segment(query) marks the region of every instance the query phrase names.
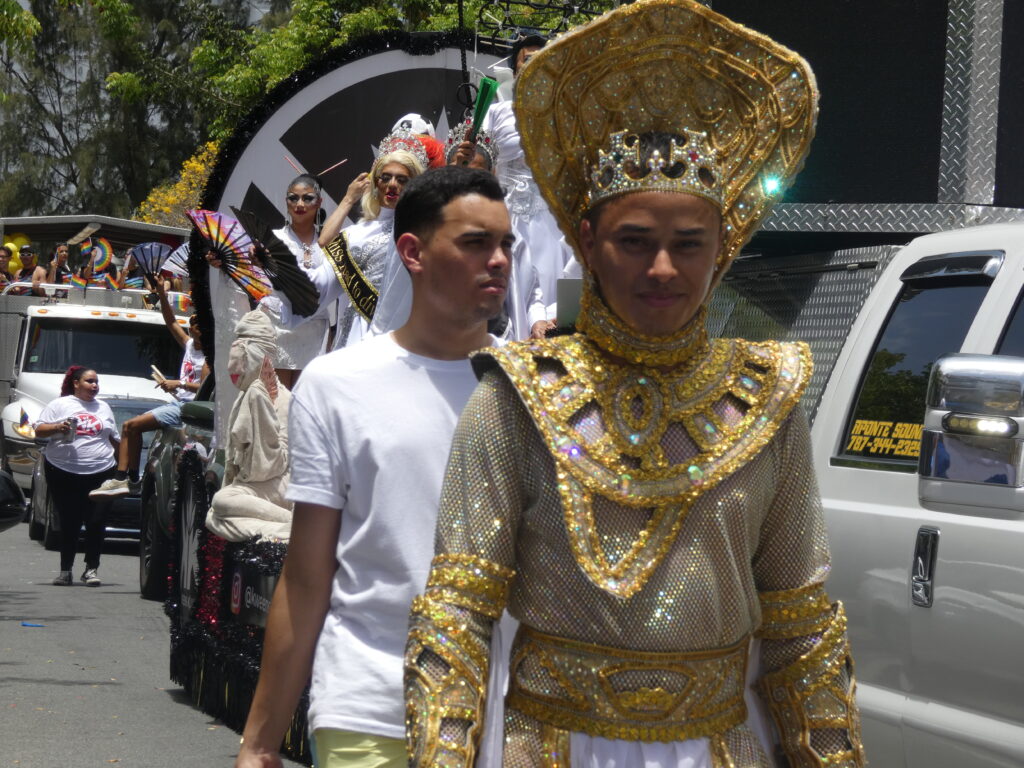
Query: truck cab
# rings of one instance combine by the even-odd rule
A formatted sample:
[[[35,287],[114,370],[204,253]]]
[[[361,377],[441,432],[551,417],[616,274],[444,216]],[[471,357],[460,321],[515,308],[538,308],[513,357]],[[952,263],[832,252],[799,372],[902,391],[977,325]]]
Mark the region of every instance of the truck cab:
[[[2,464],[26,493],[31,491],[33,470],[40,452],[31,427],[46,404],[57,397],[65,370],[74,363],[94,367],[100,375],[100,397],[107,399],[128,398],[153,400],[153,407],[172,398],[153,385],[150,366],[177,372],[182,352],[165,327],[161,313],[144,308],[143,291],[108,291],[104,289],[67,289],[69,298],[59,301],[33,296],[0,293],[0,419],[3,427]]]
[[[895,254],[862,307],[839,354],[818,406],[812,432],[815,464],[828,523],[833,560],[829,592],[846,603],[868,759],[887,768],[1001,767],[1024,765],[1024,664],[1019,653],[1024,630],[1024,504],[1014,512],[994,506],[924,505],[919,499],[919,462],[929,378],[936,360],[951,353],[1024,356],[1024,226],[1008,223],[921,236]],[[962,494],[963,489],[948,485],[935,491],[937,498]]]

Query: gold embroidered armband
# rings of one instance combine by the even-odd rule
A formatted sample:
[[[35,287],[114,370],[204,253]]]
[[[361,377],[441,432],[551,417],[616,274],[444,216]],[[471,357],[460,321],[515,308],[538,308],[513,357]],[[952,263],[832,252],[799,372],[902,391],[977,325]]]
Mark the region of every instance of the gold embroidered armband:
[[[771,640],[788,639],[821,633],[831,624],[833,612],[823,585],[821,583],[791,590],[763,592],[759,593],[762,618],[761,626],[756,633],[758,637]]]
[[[413,601],[405,661],[406,728],[409,759],[412,766],[473,766],[484,718],[492,622],[503,613],[513,571],[475,556],[448,553],[434,558],[425,593]]]
[[[760,684],[760,691],[771,713],[780,738],[780,746],[791,768],[860,768],[865,764],[860,733],[859,715],[855,700],[855,680],[846,632],[846,618],[841,603],[837,603],[830,612],[828,624],[814,648],[789,665],[765,675]]]

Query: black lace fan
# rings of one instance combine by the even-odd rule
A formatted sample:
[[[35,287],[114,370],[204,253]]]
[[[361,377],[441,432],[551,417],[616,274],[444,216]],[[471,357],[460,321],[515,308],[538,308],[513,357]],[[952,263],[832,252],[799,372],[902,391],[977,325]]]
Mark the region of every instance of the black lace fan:
[[[320,300],[319,291],[299,265],[294,254],[283,241],[274,234],[270,226],[253,213],[232,207],[232,213],[252,240],[256,250],[254,256],[260,261],[274,288],[282,293],[289,299],[293,312],[304,317],[309,317],[317,311]]]

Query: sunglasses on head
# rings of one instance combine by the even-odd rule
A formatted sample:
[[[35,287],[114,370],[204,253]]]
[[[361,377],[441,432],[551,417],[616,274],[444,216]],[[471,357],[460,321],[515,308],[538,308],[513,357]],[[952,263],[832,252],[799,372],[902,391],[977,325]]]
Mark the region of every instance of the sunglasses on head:
[[[311,193],[300,195],[296,193],[289,193],[286,197],[286,199],[289,203],[294,204],[298,203],[301,199],[303,203],[310,204],[316,202],[319,198],[319,196]]]

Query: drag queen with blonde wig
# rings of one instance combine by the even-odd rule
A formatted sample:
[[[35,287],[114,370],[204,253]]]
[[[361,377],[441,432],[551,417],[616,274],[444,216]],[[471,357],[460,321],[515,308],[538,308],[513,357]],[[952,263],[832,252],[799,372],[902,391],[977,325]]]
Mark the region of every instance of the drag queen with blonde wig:
[[[427,155],[422,143],[408,130],[398,129],[384,138],[379,147],[379,154],[365,180],[365,188],[361,200],[362,216],[358,222],[344,229],[339,237],[333,236],[348,210],[336,210],[325,224],[326,233],[321,237],[321,243],[331,240],[325,247],[336,275],[348,298],[339,314],[339,322],[332,348],[338,349],[361,339],[366,333],[388,287],[402,269],[393,238],[395,206],[407,182],[424,172],[427,166]]]
[[[413,604],[406,658],[407,740],[412,765],[589,768],[860,768],[864,763],[844,610],[824,592],[830,555],[800,397],[812,370],[806,344],[709,339],[704,325],[711,292],[802,166],[814,132],[818,97],[813,74],[801,56],[691,0],[637,0],[569,33],[534,55],[518,78],[515,105],[525,156],[542,193],[584,268],[584,290],[575,334],[479,351],[472,360],[481,380],[456,429],[442,495],[433,562],[425,591]],[[483,720],[492,669],[509,664],[503,734]],[[505,609],[521,623],[508,660],[491,657],[492,626]],[[487,756],[494,743],[504,752],[500,759]]]

